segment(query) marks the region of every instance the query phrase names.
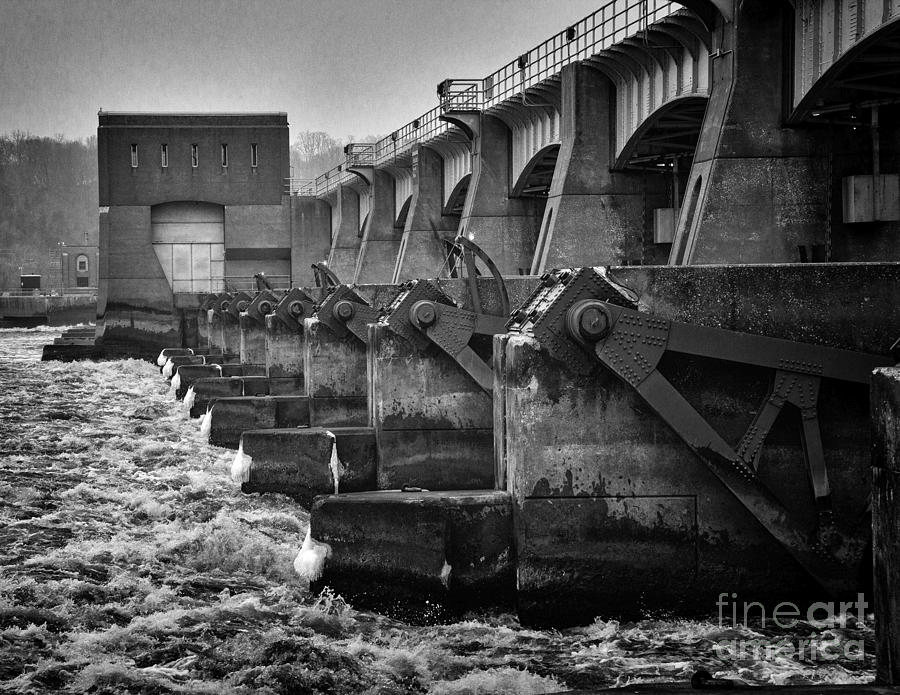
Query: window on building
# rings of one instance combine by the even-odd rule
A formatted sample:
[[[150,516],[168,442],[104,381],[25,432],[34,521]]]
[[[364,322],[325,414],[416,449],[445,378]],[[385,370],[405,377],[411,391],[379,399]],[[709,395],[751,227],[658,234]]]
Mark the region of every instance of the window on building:
[[[138,144],[131,144],[131,167],[134,168],[138,167]]]
[[[251,149],[250,156],[251,154],[251,167],[258,167],[258,146],[256,143],[252,143],[250,147]]]
[[[76,287],[89,287],[89,278],[86,276],[80,276],[76,278]]]
[[[192,167],[198,167],[199,163],[199,159],[198,146],[197,144],[191,144],[191,161]]]
[[[88,272],[88,256],[82,254],[77,257],[76,262],[76,268],[78,272]]]
[[[164,169],[168,167],[168,149],[167,144],[161,144],[161,165]]]
[[[228,167],[228,153],[227,144],[221,144],[221,163],[222,167]]]

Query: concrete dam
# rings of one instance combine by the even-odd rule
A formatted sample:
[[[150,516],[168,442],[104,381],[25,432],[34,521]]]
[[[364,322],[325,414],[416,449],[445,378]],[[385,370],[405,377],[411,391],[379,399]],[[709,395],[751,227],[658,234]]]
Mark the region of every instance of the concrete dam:
[[[411,619],[439,620],[485,604],[514,607],[525,624],[568,626],[603,615],[710,612],[722,593],[756,601],[851,599],[874,588],[886,600],[898,567],[890,495],[896,483],[900,316],[900,4],[886,0],[807,0],[787,2],[615,0],[482,78],[449,78],[437,86],[438,105],[375,143],[350,143],[342,164],[310,181],[290,180],[287,115],[283,114],[99,114],[101,266],[96,334],[47,347],[46,358],[152,356],[214,444],[236,449],[232,475],[246,493],[281,491],[311,510],[310,532],[295,563],[300,573],[354,601]],[[885,679],[898,678],[897,666],[885,661]]]

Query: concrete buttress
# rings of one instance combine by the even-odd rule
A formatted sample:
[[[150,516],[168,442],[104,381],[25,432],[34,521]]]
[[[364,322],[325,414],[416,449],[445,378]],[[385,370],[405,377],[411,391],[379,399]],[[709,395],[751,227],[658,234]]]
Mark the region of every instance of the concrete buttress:
[[[438,153],[427,147],[417,146],[413,152],[413,188],[412,199],[403,232],[403,239],[397,261],[393,282],[397,282],[426,277],[435,277],[446,259],[446,253],[441,238],[454,237],[460,220],[456,217],[443,215],[442,160]]]

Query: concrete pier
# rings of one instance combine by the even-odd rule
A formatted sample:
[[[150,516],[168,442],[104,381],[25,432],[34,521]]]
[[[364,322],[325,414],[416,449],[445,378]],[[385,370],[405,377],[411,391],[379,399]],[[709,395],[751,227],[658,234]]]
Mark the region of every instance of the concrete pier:
[[[872,515],[874,571],[874,607],[876,619],[877,677],[879,683],[900,686],[900,368],[877,370],[872,379],[871,401],[873,432],[872,465]]]

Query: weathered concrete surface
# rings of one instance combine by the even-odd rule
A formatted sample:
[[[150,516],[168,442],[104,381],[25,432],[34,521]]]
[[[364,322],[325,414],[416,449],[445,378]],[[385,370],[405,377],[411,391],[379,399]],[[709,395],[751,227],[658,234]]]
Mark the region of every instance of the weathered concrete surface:
[[[538,246],[531,270],[536,275],[550,268],[566,267],[576,263],[581,266],[620,264],[643,258],[643,232],[646,191],[640,174],[610,171],[612,153],[615,148],[610,103],[614,102],[614,88],[609,79],[598,71],[581,64],[565,66],[560,74],[562,93],[560,131],[561,144],[543,218]]]
[[[205,414],[211,402],[221,397],[240,397],[243,393],[243,381],[237,377],[207,377],[198,379],[192,384],[194,391],[194,402],[189,412],[191,418],[198,418]]]
[[[214,445],[237,449],[242,434],[245,430],[258,429],[271,429],[283,427],[296,427],[309,424],[309,409],[308,400],[302,396],[265,396],[261,397],[218,398],[210,405],[211,426],[209,436],[209,442]]]
[[[421,278],[431,278],[438,274],[446,259],[446,252],[442,239],[455,237],[460,218],[443,215],[443,164],[441,156],[435,150],[421,146],[415,146],[412,156],[412,199],[403,232],[403,240],[398,258],[396,272],[393,279],[397,282]]]
[[[494,484],[492,448],[492,400],[457,363],[435,347],[423,353],[396,334],[386,324],[369,325],[369,412],[377,434],[379,457],[379,489],[410,485],[431,489],[461,489],[492,488]]]
[[[233,316],[228,312],[223,312],[221,319],[222,343],[222,350],[225,354],[236,355],[240,355],[241,345],[241,326],[238,318]]]
[[[328,265],[342,281],[348,282],[352,280],[355,272],[357,259],[359,253],[361,233],[359,214],[359,192],[350,186],[339,186],[328,201],[332,204],[331,217],[331,248],[328,258]]]
[[[492,400],[458,364],[436,348],[422,353],[382,323],[369,326],[370,343],[371,381],[369,393],[375,425],[378,430],[416,429],[490,429],[492,422]]]
[[[240,336],[239,347],[240,361],[244,364],[252,364],[266,368],[266,323],[261,323],[247,313],[242,313],[239,318],[239,328]]]
[[[221,366],[209,364],[189,364],[180,366],[177,368],[176,372],[179,377],[179,386],[176,390],[176,399],[181,400],[192,385],[200,379],[213,378],[220,377],[222,372]]]
[[[737,262],[747,263],[798,262],[798,246],[825,245],[826,214],[830,185],[821,131],[811,128],[783,128],[784,107],[783,102],[785,71],[773,70],[771,66],[783,64],[786,44],[783,35],[792,10],[788,7],[774,9],[763,3],[743,3],[736,6],[734,20],[712,34],[714,38],[710,98],[686,190],[686,196],[670,258],[671,263],[699,264]]]
[[[332,553],[326,564],[322,583],[332,587],[354,604],[369,606],[386,614],[419,623],[448,617],[474,605],[500,605],[508,607],[514,594],[512,554],[512,508],[508,494],[499,491],[417,492],[382,491],[322,497],[314,502],[310,519],[311,537],[331,546]]]
[[[873,553],[874,561],[874,606],[876,617],[877,679],[880,683],[900,685],[900,368],[876,370],[872,380],[871,400],[873,433],[872,462],[873,466],[872,499]]]
[[[432,490],[473,489],[488,489],[494,487],[493,446],[493,431],[489,429],[412,429],[388,430],[380,429],[378,435],[379,464],[378,469],[378,489],[398,489],[408,485]]]
[[[506,428],[496,464],[516,505],[520,617],[527,622],[579,622],[631,608],[709,612],[719,591],[735,591],[748,600],[798,598],[808,602],[822,595],[801,570],[641,398],[601,367],[587,377],[571,374],[525,335],[497,339],[495,370],[503,370],[497,382],[497,428]],[[637,291],[648,311],[672,319],[831,346],[884,353],[900,329],[900,308],[895,300],[899,266],[886,264],[874,266],[787,266],[612,269],[614,275]],[[838,528],[849,533],[856,529],[867,505],[869,440],[867,389],[862,385],[823,380],[819,402],[819,415]],[[728,442],[738,443],[767,394],[772,372],[713,360],[666,355],[659,369]],[[802,452],[799,414],[786,409],[771,431],[758,469],[761,480],[788,509],[804,533],[816,528],[815,508]]]
[[[332,234],[331,225],[331,208],[325,201],[305,196],[292,196],[290,209],[291,219],[291,285],[297,287],[311,284],[312,278],[311,264],[326,259],[330,252]]]
[[[338,480],[338,492],[345,493],[375,490],[376,468],[375,432],[370,428],[301,428],[294,429],[250,430],[243,433],[241,443],[243,452],[252,458],[248,481],[242,484],[242,492],[276,492],[292,496],[308,508],[316,495],[335,493],[335,475]],[[338,463],[337,471],[332,468],[332,447],[336,440]]]
[[[272,378],[301,378],[303,374],[303,327],[288,326],[275,315],[270,314],[266,317],[265,340],[265,362],[267,375]]]
[[[482,113],[479,132],[473,147],[472,177],[458,230],[470,237],[491,257],[502,273],[512,275],[528,273],[532,264],[544,202],[534,198],[511,198],[509,137],[509,128],[498,118]]]
[[[391,175],[386,171],[375,169],[369,189],[370,201],[370,208],[364,224],[357,262],[353,278],[354,283],[374,283],[391,281],[399,252],[403,231],[394,226],[396,215],[394,208],[394,181]]]
[[[50,296],[52,295],[11,296],[0,294],[0,324],[18,325],[44,323],[53,326],[62,326],[96,321],[97,316],[97,299],[96,294]]]
[[[223,335],[222,324],[223,320],[221,311],[214,309],[207,310],[208,341],[210,350],[217,352],[225,352],[224,348],[225,344]]]
[[[305,319],[304,324],[304,370],[305,391],[310,400],[311,424],[325,426],[365,426],[368,422],[366,382],[366,348],[353,334],[340,339],[316,319]]]

